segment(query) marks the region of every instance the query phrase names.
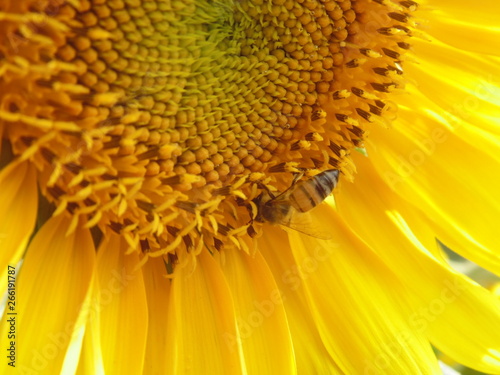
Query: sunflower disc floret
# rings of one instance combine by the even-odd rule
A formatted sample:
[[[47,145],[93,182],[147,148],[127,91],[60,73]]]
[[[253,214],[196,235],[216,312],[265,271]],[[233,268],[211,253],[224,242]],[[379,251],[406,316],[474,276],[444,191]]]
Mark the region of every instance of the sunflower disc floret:
[[[313,175],[327,169],[338,169],[348,181],[356,170],[349,156],[352,150],[361,148],[371,123],[388,126],[396,111],[389,94],[404,85],[402,65],[415,22],[410,13],[417,7],[414,1],[365,0],[355,1],[172,1],[60,1],[4,1],[0,7],[3,32],[10,39],[0,42],[0,128],[14,162],[32,161],[37,167],[41,192],[55,207],[54,214],[71,216],[73,229],[79,224],[121,234],[133,249],[141,249],[149,257],[163,256],[170,263],[182,262],[189,254],[197,254],[204,246],[215,252],[230,244],[251,252],[253,236],[260,232],[261,224],[251,221],[255,214],[251,202],[264,190],[284,192],[298,172]]]

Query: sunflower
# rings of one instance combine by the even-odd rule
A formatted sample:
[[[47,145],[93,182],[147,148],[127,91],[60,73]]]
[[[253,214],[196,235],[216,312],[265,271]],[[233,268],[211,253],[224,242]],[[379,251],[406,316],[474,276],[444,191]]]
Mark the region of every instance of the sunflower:
[[[3,0],[0,6],[0,133],[1,137],[0,204],[1,281],[7,296],[0,331],[5,367],[25,373],[62,374],[428,374],[441,372],[432,346],[462,364],[485,372],[500,373],[500,304],[496,296],[450,268],[438,241],[495,274],[500,274],[496,222],[499,210],[499,101],[497,4],[489,0],[471,11],[469,1],[319,0],[189,0]],[[299,199],[306,200],[301,214]]]

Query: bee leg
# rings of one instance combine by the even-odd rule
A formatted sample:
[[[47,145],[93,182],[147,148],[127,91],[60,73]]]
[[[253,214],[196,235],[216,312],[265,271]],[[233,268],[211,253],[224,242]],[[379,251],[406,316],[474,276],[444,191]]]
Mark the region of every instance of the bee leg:
[[[300,172],[294,173],[294,176],[290,187],[297,183],[297,181],[301,179],[304,175],[304,171],[302,171]]]

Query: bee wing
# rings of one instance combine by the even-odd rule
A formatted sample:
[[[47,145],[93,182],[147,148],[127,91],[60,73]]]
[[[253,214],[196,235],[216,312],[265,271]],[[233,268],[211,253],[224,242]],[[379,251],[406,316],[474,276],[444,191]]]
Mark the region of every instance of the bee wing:
[[[285,227],[295,230],[312,237],[325,240],[333,239],[331,233],[327,232],[322,225],[315,225],[313,217],[309,212],[301,212],[297,210],[292,207],[290,210],[290,214],[283,220],[277,223]]]

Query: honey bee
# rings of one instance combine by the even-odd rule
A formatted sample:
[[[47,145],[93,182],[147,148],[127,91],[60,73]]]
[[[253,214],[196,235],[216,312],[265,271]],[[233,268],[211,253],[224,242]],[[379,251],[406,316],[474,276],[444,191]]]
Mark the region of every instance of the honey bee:
[[[282,225],[314,237],[325,239],[331,238],[328,234],[322,233],[312,224],[311,217],[305,214],[324,201],[333,191],[337,184],[339,176],[339,170],[331,169],[320,173],[312,178],[295,183],[282,193],[274,197],[270,192],[264,193],[258,196],[254,202],[259,207],[255,221]]]

